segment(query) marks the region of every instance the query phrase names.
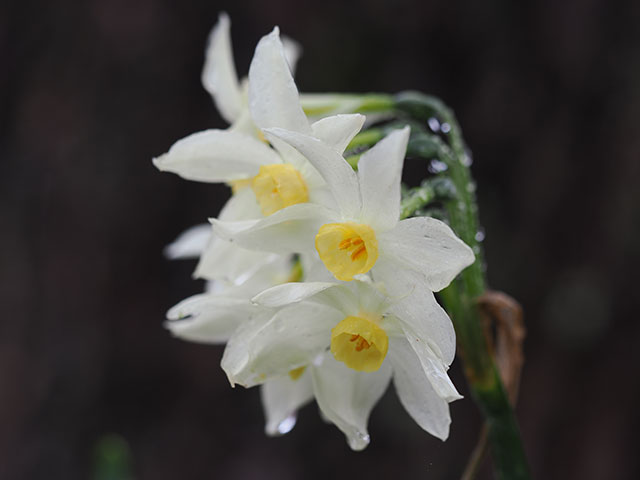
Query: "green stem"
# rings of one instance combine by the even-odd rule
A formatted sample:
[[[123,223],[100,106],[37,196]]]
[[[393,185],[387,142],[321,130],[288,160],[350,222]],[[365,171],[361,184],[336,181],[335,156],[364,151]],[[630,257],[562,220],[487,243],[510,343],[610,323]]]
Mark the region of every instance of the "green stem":
[[[354,136],[350,143],[348,145],[346,149],[347,152],[354,149],[359,148],[369,148],[375,144],[384,137],[384,131],[380,129],[371,128],[363,131]]]
[[[301,94],[300,101],[305,114],[309,116],[325,116],[342,113],[353,113],[357,112],[366,114],[391,112],[394,105],[394,99],[392,95],[371,93],[365,94],[343,94],[328,93],[324,94]]]
[[[444,127],[443,133],[448,140],[449,146],[436,142],[424,148],[433,148],[433,152],[439,159],[447,164],[448,174],[456,189],[456,198],[445,202],[451,227],[462,240],[476,252],[476,261],[464,270],[452,284],[441,292],[441,297],[452,319],[456,331],[459,350],[472,394],[486,419],[489,430],[489,439],[497,477],[502,480],[530,479],[526,457],[517,422],[486,338],[476,306],[476,299],[485,292],[485,280],[480,246],[476,238],[478,230],[477,210],[474,191],[475,187],[470,174],[469,163],[459,125],[452,111],[438,99],[417,93],[406,93],[396,97],[396,109],[424,122],[435,116]]]
[[[435,190],[429,186],[412,188],[406,195],[403,195],[401,206],[400,218],[404,219],[409,217],[417,211],[427,205],[435,199],[436,195]]]

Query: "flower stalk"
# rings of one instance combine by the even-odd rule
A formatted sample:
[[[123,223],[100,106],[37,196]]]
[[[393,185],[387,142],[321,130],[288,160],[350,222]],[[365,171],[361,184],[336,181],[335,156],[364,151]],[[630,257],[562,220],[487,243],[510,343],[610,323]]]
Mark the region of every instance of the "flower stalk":
[[[470,159],[465,149],[460,128],[452,111],[438,99],[418,93],[407,93],[398,95],[395,106],[397,110],[425,123],[435,117],[443,135],[448,141],[448,145],[437,136],[423,133],[410,143],[408,154],[428,159],[436,158],[446,164],[448,176],[455,186],[456,196],[444,202],[451,227],[462,240],[476,252],[476,261],[468,267],[440,294],[446,309],[450,315],[455,327],[460,354],[472,394],[484,415],[488,426],[491,449],[497,477],[501,479],[530,479],[526,457],[517,422],[484,332],[476,304],[477,298],[486,291],[482,253],[477,237],[479,229],[475,196],[475,187],[469,169]]]

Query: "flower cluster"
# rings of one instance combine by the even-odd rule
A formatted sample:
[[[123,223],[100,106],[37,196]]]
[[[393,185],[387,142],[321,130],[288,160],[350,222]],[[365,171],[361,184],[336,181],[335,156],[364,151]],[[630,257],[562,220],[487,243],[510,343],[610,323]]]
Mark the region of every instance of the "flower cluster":
[[[226,130],[213,129],[195,133],[175,143],[167,153],[153,160],[156,167],[194,181],[227,183],[233,193],[217,218],[184,232],[166,251],[171,258],[200,257],[195,276],[209,280],[207,291],[184,300],[169,310],[167,326],[179,338],[204,343],[227,343],[221,364],[232,385],[261,386],[268,435],[282,434],[293,428],[297,409],[315,399],[324,417],[341,429],[352,449],[363,449],[369,442],[367,423],[370,412],[392,379],[402,404],[419,426],[440,439],[447,439],[450,421],[448,403],[461,397],[446,373],[455,353],[455,335],[451,321],[433,296],[475,259],[472,251],[441,221],[424,216],[400,220],[402,170],[411,128],[397,128],[361,155],[355,170],[342,155],[366,119],[355,111],[357,104],[333,95],[299,95],[292,75],[300,49],[293,41],[281,39],[277,27],[258,42],[247,79],[239,82],[232,59],[229,18],[223,14],[211,33],[202,80],[221,114],[232,125]],[[309,118],[302,107],[307,102],[313,106],[309,111],[325,115]]]

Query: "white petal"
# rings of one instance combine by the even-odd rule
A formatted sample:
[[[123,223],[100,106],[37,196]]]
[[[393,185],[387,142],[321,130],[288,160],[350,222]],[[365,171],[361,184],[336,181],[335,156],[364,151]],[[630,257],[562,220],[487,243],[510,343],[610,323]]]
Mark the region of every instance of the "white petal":
[[[408,126],[401,130],[397,130],[388,135],[360,157],[358,164],[358,177],[362,199],[362,217],[363,223],[369,224],[378,231],[384,231],[393,228],[399,220],[401,196],[400,186],[402,171],[410,130]]]
[[[269,254],[262,252],[255,252],[239,248],[230,243],[226,243],[226,249],[230,259],[224,259],[229,262],[228,272],[236,273],[236,268],[238,274],[228,279],[224,277],[215,279],[214,285],[224,285],[225,289],[216,288],[214,292],[223,292],[227,295],[244,298],[249,300],[257,294],[273,286],[288,281],[291,275],[293,265],[291,256],[287,255]],[[231,263],[234,259],[242,264],[237,266]],[[253,263],[248,262],[245,257],[252,259]],[[215,268],[214,273],[220,273]]]
[[[189,341],[208,343],[223,343],[229,339],[239,324],[247,319],[260,309],[246,299],[230,297],[206,293],[193,296],[184,300],[173,307],[167,313],[168,322],[164,325],[176,336]]]
[[[265,430],[267,434],[273,436],[287,433],[295,424],[296,414],[297,410],[313,399],[314,396],[310,372],[305,371],[298,379],[293,380],[287,375],[272,379],[261,385],[261,397],[266,419],[266,423]]]
[[[319,257],[316,250],[300,255],[300,260],[302,264],[304,275],[304,281],[309,282],[335,282],[335,278],[332,273],[328,271]]]
[[[248,387],[285,374],[298,367],[310,364],[317,355],[327,349],[330,344],[331,329],[341,318],[341,314],[332,309],[317,304],[297,303],[280,310],[265,323],[246,322],[238,328],[228,343],[221,364],[232,384],[236,383]]]
[[[458,392],[447,374],[448,366],[436,352],[435,353],[431,346],[425,338],[418,335],[410,326],[405,323],[400,323],[406,338],[409,343],[418,357],[422,366],[424,372],[437,394],[444,399],[449,402],[462,398]]]
[[[359,216],[361,208],[361,202],[357,176],[353,169],[337,151],[325,144],[317,138],[292,131],[276,128],[264,130],[268,138],[274,136],[283,140],[293,147],[306,157],[324,179],[333,194],[343,216],[353,220]]]
[[[292,274],[294,264],[292,255],[263,254],[266,258],[257,267],[244,281],[238,284],[236,288],[241,291],[245,298],[252,298],[259,293],[273,286],[288,281]]]
[[[244,187],[232,195],[222,208],[218,216],[219,220],[230,221],[256,219],[262,218],[263,216],[253,191],[250,187]]]
[[[232,283],[241,283],[270,257],[263,252],[250,251],[220,238],[213,233],[213,228],[209,223],[212,239],[202,255],[194,274],[198,278],[221,280]],[[220,212],[219,219],[226,220],[256,219],[262,217],[261,213],[253,192],[250,188],[244,188],[232,196]]]
[[[252,299],[254,303],[269,307],[278,307],[298,302],[313,296],[330,288],[342,286],[340,284],[327,282],[295,282],[275,286],[260,293]]]
[[[216,219],[211,219],[216,234],[223,238],[234,242],[241,247],[251,249],[276,253],[303,253],[313,251],[315,247],[315,238],[320,226],[332,218],[332,212],[319,205],[304,203],[288,207],[260,220],[232,222],[223,222]]]
[[[283,163],[291,164],[301,175],[307,187],[309,195],[309,202],[319,204],[331,209],[336,210],[337,206],[332,194],[323,178],[310,162],[299,152],[293,147],[284,141],[272,135],[267,135],[271,144],[282,158]]]
[[[227,130],[231,131],[236,132],[244,133],[262,141],[259,137],[260,132],[253,121],[247,103],[243,108],[238,117],[231,125]]]
[[[172,259],[197,258],[205,249],[212,235],[212,229],[210,224],[201,224],[192,227],[180,234],[176,240],[175,240],[165,248],[164,253],[167,258]]]
[[[456,337],[453,324],[446,312],[437,302],[432,292],[425,287],[417,284],[416,288],[406,297],[392,305],[390,309],[398,319],[410,329],[416,337],[427,343],[431,349],[444,364],[448,366],[453,362],[455,356],[456,342]]]
[[[310,132],[308,121],[299,103],[298,94],[279,36],[279,31],[277,26],[271,33],[263,37],[258,44],[249,71],[249,106],[254,121],[259,128],[280,127],[305,132]]]
[[[391,375],[391,369],[388,362],[384,362],[380,369],[375,372],[360,372],[347,367],[342,363],[335,360],[332,354],[328,353],[323,356],[322,365],[312,367],[313,384],[317,402],[324,415],[334,423],[346,435],[349,446],[354,450],[362,450],[369,444],[369,437],[367,429],[368,419],[371,411],[388,386]]]
[[[416,217],[403,220],[391,231],[385,232],[378,237],[380,249],[385,251],[385,255],[393,256],[402,268],[410,268],[419,272],[425,277],[427,284],[432,291],[438,291],[446,287],[463,269],[472,264],[475,258],[472,250],[454,234],[450,227],[443,222],[429,217]]]
[[[274,254],[242,248],[231,242],[226,241],[220,238],[215,237],[201,258],[194,274],[195,278],[201,278],[211,280],[219,280],[234,284],[242,284],[249,278],[262,266],[273,258]]]
[[[256,175],[261,165],[281,163],[280,158],[275,151],[256,138],[241,132],[225,130],[208,130],[195,133],[176,142],[167,153],[153,160],[156,167],[162,171],[169,171],[177,174],[186,179],[207,182],[220,182],[246,178]]]
[[[230,21],[227,13],[220,13],[218,22],[213,28],[209,36],[205,57],[205,62],[201,78],[204,87],[211,95],[221,116],[229,123],[233,123],[239,117],[243,107],[242,95],[233,59],[230,36]]]
[[[295,75],[296,67],[299,59],[302,53],[302,48],[300,44],[296,41],[282,34],[281,41],[283,46],[284,54],[290,69],[292,76]]]
[[[290,145],[276,137],[268,136],[270,142],[282,159],[283,163],[289,163],[299,171],[306,181],[305,171],[310,165],[303,155]]]
[[[451,420],[448,402],[437,394],[426,376],[416,355],[405,339],[391,338],[387,357],[393,367],[393,379],[397,394],[403,406],[420,427],[443,441],[447,439]]]
[[[415,272],[400,268],[392,262],[385,258],[380,258],[373,270],[373,277],[376,282],[383,282],[388,294],[396,301],[391,307],[391,313],[395,315],[404,334],[420,359],[424,370],[436,391],[444,398],[451,401],[461,397],[453,385],[446,372],[454,356],[455,342],[454,332],[445,311],[436,303],[435,298],[422,277]]]
[[[314,136],[335,149],[342,154],[355,135],[360,131],[365,120],[365,116],[358,114],[340,114],[322,119],[310,125]]]

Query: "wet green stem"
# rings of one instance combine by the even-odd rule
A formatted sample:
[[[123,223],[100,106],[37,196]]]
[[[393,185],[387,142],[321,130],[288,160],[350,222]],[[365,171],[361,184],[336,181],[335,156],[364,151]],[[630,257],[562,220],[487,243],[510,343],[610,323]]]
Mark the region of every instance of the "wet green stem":
[[[460,354],[472,394],[485,417],[488,426],[491,451],[497,477],[502,480],[529,479],[530,475],[518,425],[486,338],[476,306],[476,299],[485,292],[485,279],[480,245],[476,238],[479,229],[475,196],[475,185],[472,180],[469,168],[470,163],[456,118],[451,110],[438,99],[418,93],[405,93],[397,96],[395,107],[401,113],[426,123],[431,118],[438,119],[448,144],[435,135],[423,134],[410,144],[408,154],[430,159],[437,158],[447,164],[447,175],[455,185],[456,196],[444,203],[451,227],[462,240],[476,252],[476,261],[464,270],[452,284],[441,292],[441,298],[454,323]]]

